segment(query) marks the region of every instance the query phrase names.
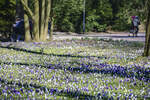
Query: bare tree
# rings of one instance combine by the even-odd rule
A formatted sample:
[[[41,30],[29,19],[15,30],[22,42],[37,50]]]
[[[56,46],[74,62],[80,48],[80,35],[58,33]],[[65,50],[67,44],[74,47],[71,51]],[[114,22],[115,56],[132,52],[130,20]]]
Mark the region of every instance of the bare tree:
[[[34,4],[33,5],[34,7],[32,8],[34,8],[32,12],[31,8],[28,5],[28,0],[21,0],[22,4],[24,7],[24,9],[27,13],[28,17],[30,17],[32,19],[33,23],[33,28],[32,37],[33,39],[31,40],[36,41],[46,41],[46,39],[48,32],[48,24],[51,8],[51,1],[53,0],[33,0]],[[27,20],[25,23],[28,22]],[[29,33],[24,33],[27,34]]]

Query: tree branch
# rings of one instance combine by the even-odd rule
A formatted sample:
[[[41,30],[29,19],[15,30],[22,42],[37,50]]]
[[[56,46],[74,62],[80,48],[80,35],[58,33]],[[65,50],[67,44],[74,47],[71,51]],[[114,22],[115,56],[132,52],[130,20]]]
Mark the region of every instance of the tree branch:
[[[21,0],[21,2],[25,9],[25,12],[26,10],[29,15],[30,16],[31,16],[32,20],[34,16],[32,15],[34,15],[30,8],[28,6],[25,2],[24,0]]]

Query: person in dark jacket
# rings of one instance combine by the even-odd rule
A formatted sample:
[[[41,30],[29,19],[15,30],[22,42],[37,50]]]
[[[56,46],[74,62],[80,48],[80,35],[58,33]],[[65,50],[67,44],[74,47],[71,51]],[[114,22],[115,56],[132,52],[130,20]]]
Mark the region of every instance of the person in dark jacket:
[[[17,42],[24,39],[25,35],[24,21],[24,19],[22,19],[18,18],[15,23],[14,25],[13,23],[13,35],[12,33],[11,40],[12,42],[17,41]],[[31,33],[33,29],[32,26],[33,28],[32,22],[33,21],[29,21],[30,27],[30,31]]]
[[[132,30],[131,28],[132,32],[130,33],[133,33],[133,36],[137,36],[139,29],[140,21],[138,16],[132,16]]]
[[[139,29],[140,21],[138,16],[135,16],[134,20],[133,21],[134,28],[135,32],[134,31],[135,35],[136,36],[137,36]]]
[[[16,41],[17,37],[17,34],[18,36],[20,29],[19,31],[19,26],[21,21],[20,17],[19,19],[18,17],[13,25],[13,33],[11,37],[11,41],[13,42]]]

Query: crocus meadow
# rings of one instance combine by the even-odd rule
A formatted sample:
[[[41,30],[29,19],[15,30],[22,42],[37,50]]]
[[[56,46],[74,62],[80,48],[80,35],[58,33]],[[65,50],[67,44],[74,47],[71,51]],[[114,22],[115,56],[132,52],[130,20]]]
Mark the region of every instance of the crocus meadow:
[[[108,100],[126,100],[131,99],[133,100],[150,99],[150,58],[141,57],[144,49],[144,43],[140,42],[131,42],[119,40],[115,41],[114,40],[102,39],[92,38],[94,39],[82,38],[84,39],[61,40],[57,40],[49,42],[41,43],[34,43],[16,42],[18,43],[4,42],[0,43],[0,98],[12,100],[15,99],[30,99],[28,100],[37,99],[68,100]]]

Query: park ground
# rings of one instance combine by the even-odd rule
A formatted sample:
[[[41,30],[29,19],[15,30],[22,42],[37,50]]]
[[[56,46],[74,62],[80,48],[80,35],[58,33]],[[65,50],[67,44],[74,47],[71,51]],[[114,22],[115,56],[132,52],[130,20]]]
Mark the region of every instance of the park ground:
[[[70,39],[75,39],[90,38],[94,38],[105,39],[120,40],[132,41],[143,42],[145,41],[145,32],[139,32],[137,37],[133,37],[133,35],[131,33],[127,32],[115,32],[99,33],[89,32],[84,34],[80,34],[68,32],[54,32],[54,34],[53,39],[55,40]]]
[[[89,33],[84,35],[72,33],[54,32],[53,41],[45,42],[33,42],[29,43],[23,42],[0,42],[0,98],[9,99],[28,99],[41,99],[64,100],[118,100],[129,100],[127,99],[136,100],[141,100],[145,99],[149,100],[150,96],[150,58],[142,57],[142,54],[144,50],[144,33],[139,33],[139,37],[133,37],[129,36],[129,33],[122,33],[120,32],[116,34],[112,32],[103,34],[104,33]]]

